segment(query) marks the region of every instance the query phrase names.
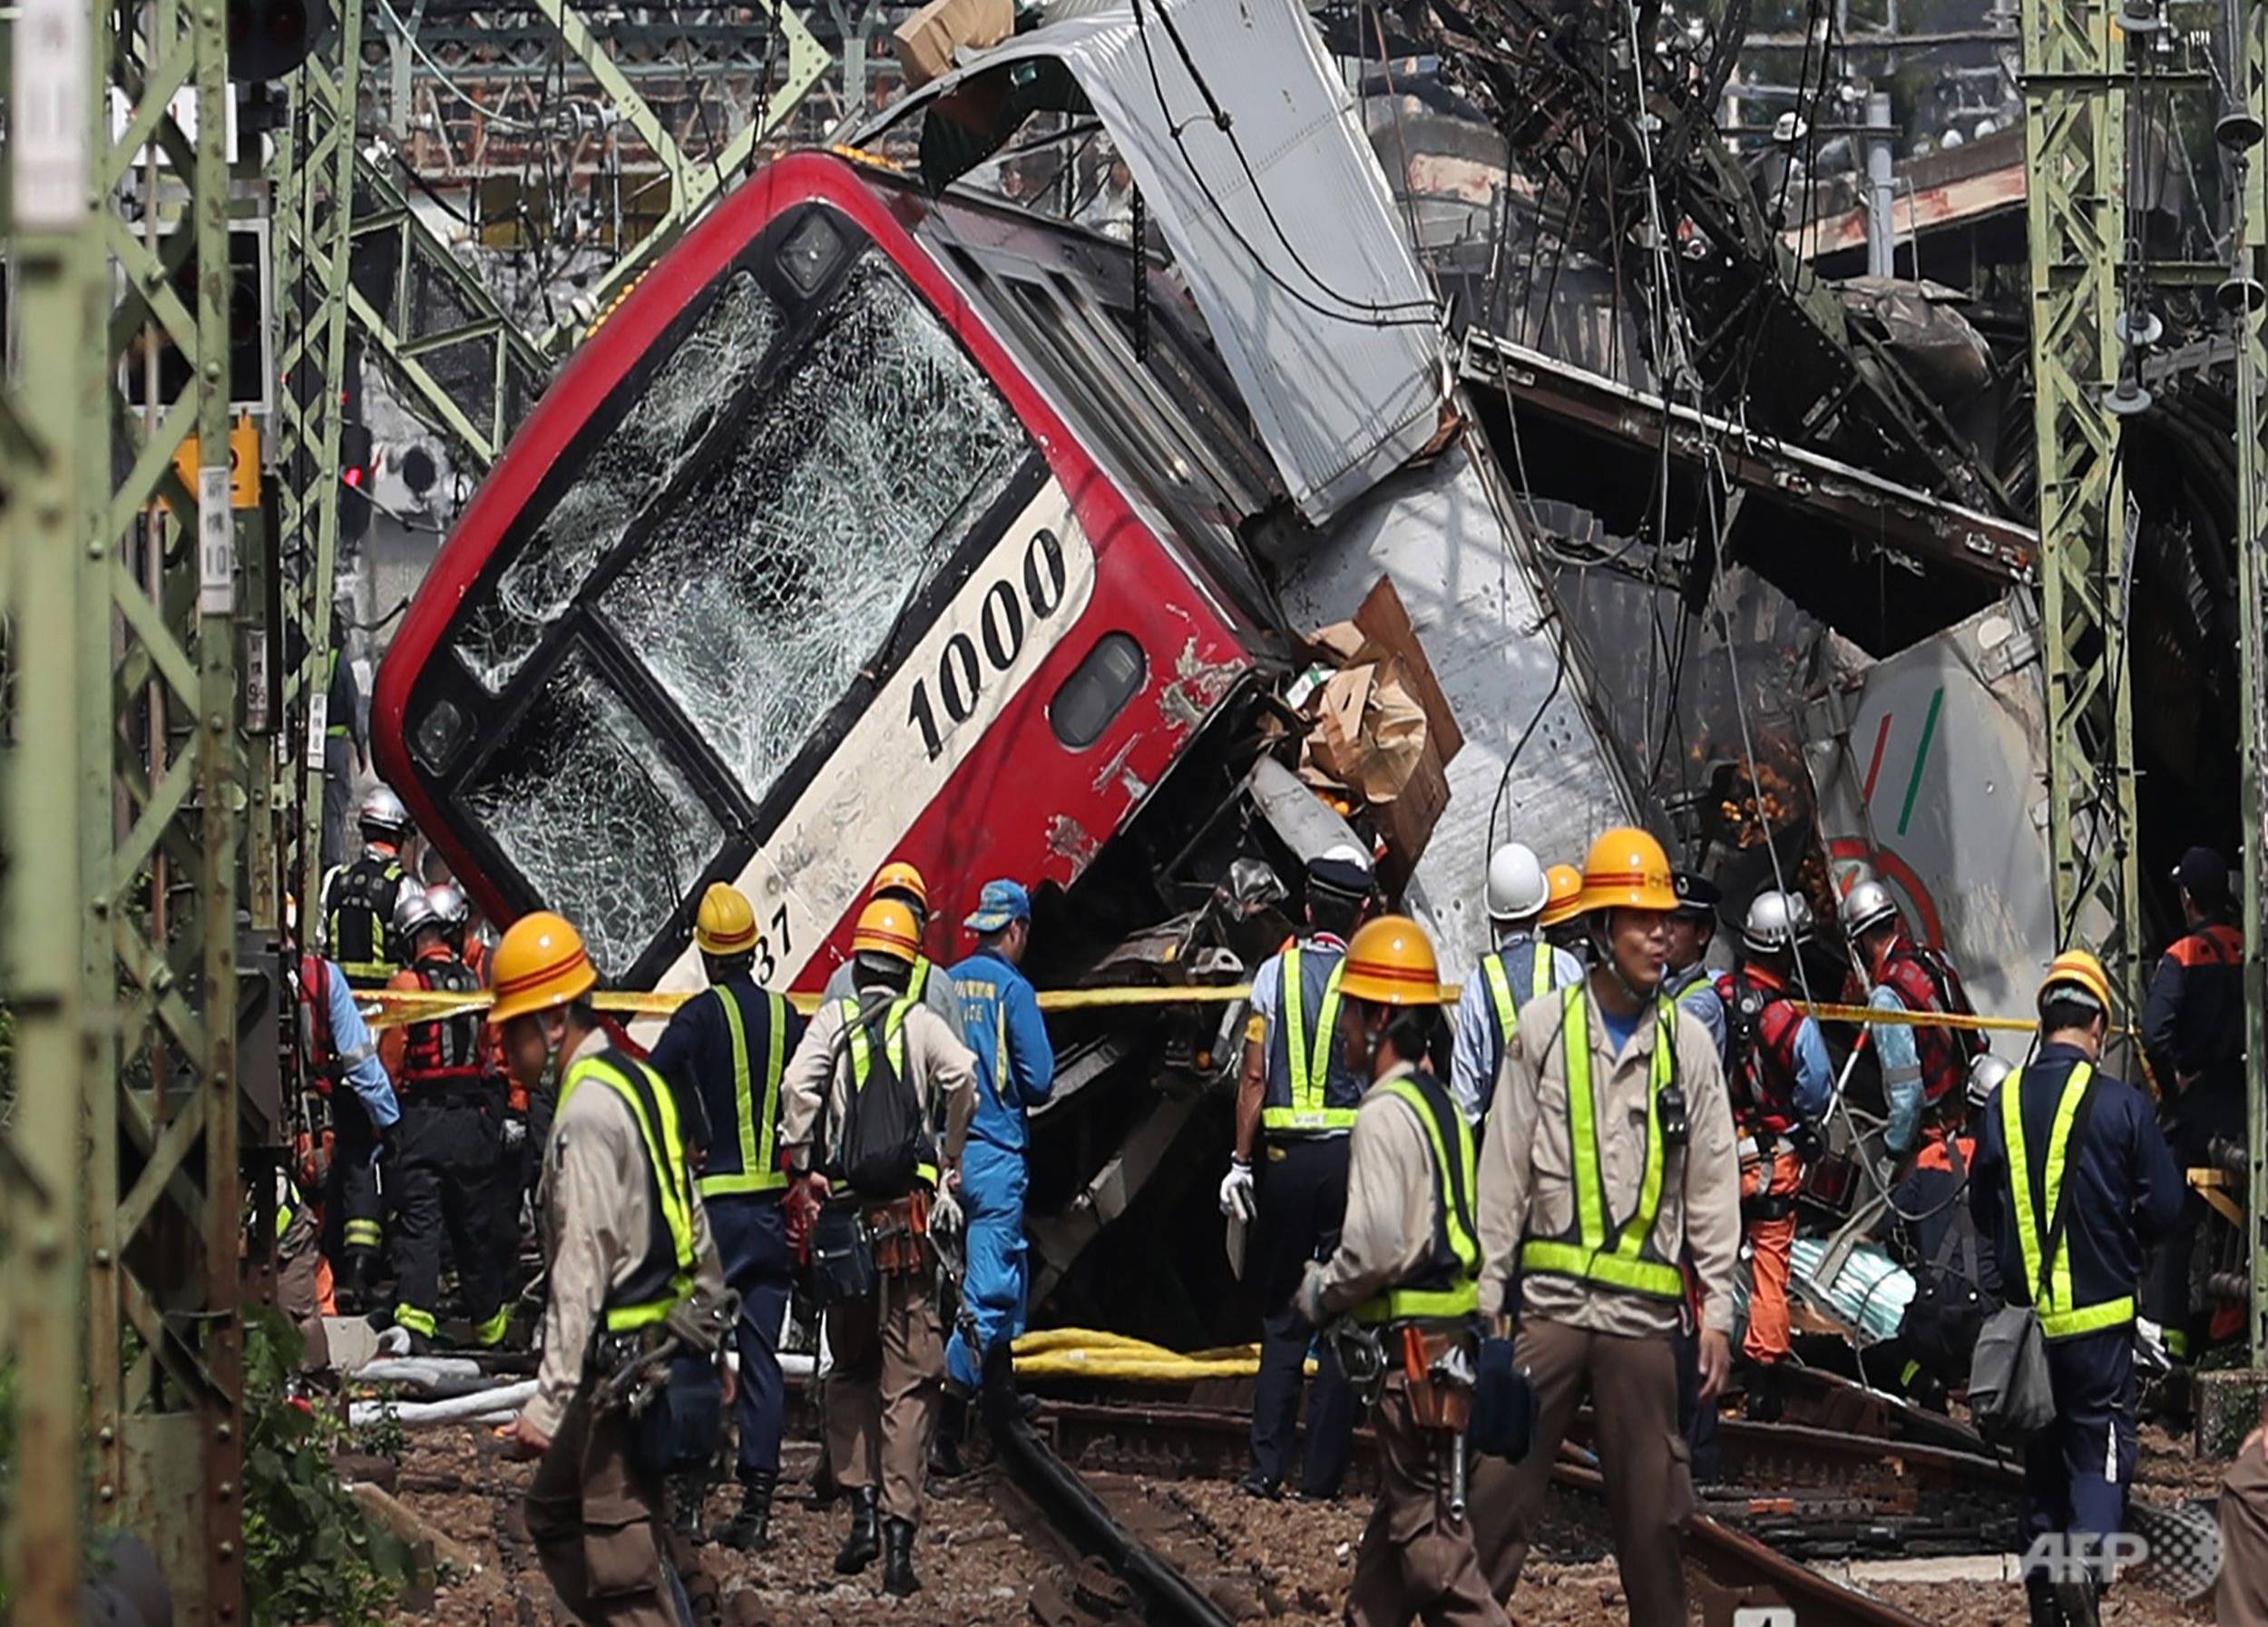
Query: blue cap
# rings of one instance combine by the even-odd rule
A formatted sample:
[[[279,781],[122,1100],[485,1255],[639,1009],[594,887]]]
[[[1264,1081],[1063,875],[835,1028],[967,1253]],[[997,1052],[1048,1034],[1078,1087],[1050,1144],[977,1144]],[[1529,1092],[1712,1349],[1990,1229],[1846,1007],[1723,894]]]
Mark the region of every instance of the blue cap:
[[[988,882],[982,889],[977,909],[964,919],[963,926],[981,934],[997,933],[1018,921],[1028,921],[1031,916],[1031,901],[1026,888],[1013,880],[1002,878]]]

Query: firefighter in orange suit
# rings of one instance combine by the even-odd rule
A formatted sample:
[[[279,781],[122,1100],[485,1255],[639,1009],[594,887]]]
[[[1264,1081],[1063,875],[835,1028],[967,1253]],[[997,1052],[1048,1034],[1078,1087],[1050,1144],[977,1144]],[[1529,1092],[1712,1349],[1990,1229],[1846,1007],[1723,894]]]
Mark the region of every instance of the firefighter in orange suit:
[[[1783,1414],[1782,1367],[1791,1353],[1787,1293],[1798,1194],[1816,1125],[1827,1110],[1834,1083],[1832,1065],[1816,1021],[1796,1008],[1795,958],[1812,934],[1812,911],[1799,894],[1766,890],[1753,899],[1743,931],[1744,952],[1738,965],[1717,983],[1727,1023],[1727,1075],[1740,1141],[1742,1212],[1751,1251],[1752,1280],[1743,1353],[1754,1367],[1748,1381],[1747,1411],[1750,1417],[1771,1422]]]
[[[1739,1240],[1738,1171],[1732,1122],[1716,1044],[1699,1021],[1664,995],[1671,914],[1678,904],[1661,845],[1642,829],[1606,831],[1588,854],[1581,898],[1592,966],[1581,984],[1524,1007],[1508,1052],[1479,1156],[1477,1219],[1485,1259],[1479,1289],[1481,1316],[1517,1315],[1514,1361],[1529,1371],[1540,1407],[1533,1444],[1517,1465],[1486,1455],[1474,1460],[1471,1504],[1477,1552],[1497,1598],[1510,1598],[1561,1441],[1585,1397],[1593,1400],[1608,1515],[1631,1627],[1686,1627],[1681,1534],[1694,1504],[1678,1420],[1679,1382],[1675,1341],[1684,1322],[1688,1261],[1700,1295],[1700,1399],[1713,1401],[1727,1379]]]
[[[1433,1627],[1501,1627],[1506,1621],[1476,1557],[1455,1466],[1471,1412],[1481,1258],[1474,1216],[1474,1133],[1455,1099],[1424,1062],[1441,1016],[1438,965],[1432,945],[1415,921],[1390,915],[1364,925],[1350,942],[1339,985],[1343,999],[1335,1041],[1368,1083],[1350,1136],[1345,1210],[1334,1251],[1306,1268],[1295,1303],[1311,1327],[1345,1315],[1381,1343],[1385,1375],[1372,1414],[1379,1465],[1379,1497],[1358,1549],[1344,1614],[1350,1627],[1399,1627],[1418,1619]]]

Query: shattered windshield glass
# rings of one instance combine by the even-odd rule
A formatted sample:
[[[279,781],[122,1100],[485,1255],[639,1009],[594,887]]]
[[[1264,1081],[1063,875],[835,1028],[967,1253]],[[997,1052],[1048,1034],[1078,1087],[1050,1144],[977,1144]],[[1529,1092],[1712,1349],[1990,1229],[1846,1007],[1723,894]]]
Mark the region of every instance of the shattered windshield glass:
[[[602,975],[620,975],[630,968],[722,846],[722,828],[655,736],[578,648],[561,660],[534,700],[464,793],[467,807],[545,904],[579,924]]]
[[[868,255],[824,313],[805,352],[746,407],[723,454],[671,502],[636,559],[606,587],[599,604],[610,622],[756,803],[888,634],[902,603],[945,560],[1006,486],[1030,445],[1008,408],[942,322],[878,256]]]
[[[642,507],[674,478],[724,419],[723,407],[758,367],[779,327],[779,313],[751,271],[736,271],[675,351],[652,375],[617,426],[592,446],[581,475],[562,494],[531,541],[520,550],[466,617],[455,646],[469,671],[493,694],[516,675],[550,625],[567,612],[580,590]]]

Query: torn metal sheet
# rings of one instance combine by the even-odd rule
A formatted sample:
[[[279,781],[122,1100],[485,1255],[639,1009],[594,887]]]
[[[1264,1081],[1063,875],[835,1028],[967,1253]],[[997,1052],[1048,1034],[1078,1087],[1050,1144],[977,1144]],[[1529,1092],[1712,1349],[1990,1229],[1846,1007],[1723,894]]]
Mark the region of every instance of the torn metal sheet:
[[[1835,684],[1804,708],[1806,760],[1814,786],[1819,832],[1842,892],[1866,868],[1890,887],[1921,939],[1949,950],[1980,1013],[2029,1018],[2038,978],[2060,943],[2101,943],[2109,925],[2107,913],[2093,907],[2072,932],[2059,931],[2050,892],[2046,824],[2046,703],[2036,624],[2025,600],[2015,596]],[[2022,1035],[1991,1035],[2004,1057],[2019,1057]]]
[[[1501,475],[1480,437],[1468,435],[1427,466],[1408,471],[1364,497],[1284,582],[1285,612],[1298,625],[1350,619],[1382,572],[1392,580],[1466,740],[1448,768],[1449,799],[1415,870],[1410,901],[1433,931],[1447,963],[1463,970],[1488,946],[1489,929],[1481,897],[1489,850],[1496,840],[1523,840],[1549,862],[1578,862],[1596,830],[1631,819],[1635,805],[1588,710],[1589,677],[1553,622]]]
[[[1069,68],[1129,169],[1301,514],[1320,524],[1434,438],[1448,385],[1432,289],[1404,239],[1353,93],[1332,71],[1304,7],[1282,0],[1145,0],[1139,12],[1115,5],[1050,24],[989,50],[966,54],[963,67],[885,110],[855,138],[864,143],[969,80],[1012,64],[1053,59]],[[1215,64],[1199,87],[1188,62]]]

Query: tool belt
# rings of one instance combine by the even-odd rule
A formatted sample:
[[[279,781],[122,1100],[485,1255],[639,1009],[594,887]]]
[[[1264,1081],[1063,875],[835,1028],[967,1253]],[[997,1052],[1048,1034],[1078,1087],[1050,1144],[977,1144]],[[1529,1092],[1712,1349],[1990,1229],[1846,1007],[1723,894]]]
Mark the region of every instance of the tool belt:
[[[1419,1428],[1463,1435],[1471,1422],[1477,1342],[1471,1328],[1461,1323],[1411,1321],[1389,1325],[1383,1332],[1389,1355],[1398,1352],[1413,1420]]]
[[[905,1197],[866,1210],[863,1219],[872,1241],[875,1268],[885,1276],[908,1275],[926,1269],[934,1258],[929,1240],[930,1193],[919,1187]]]

